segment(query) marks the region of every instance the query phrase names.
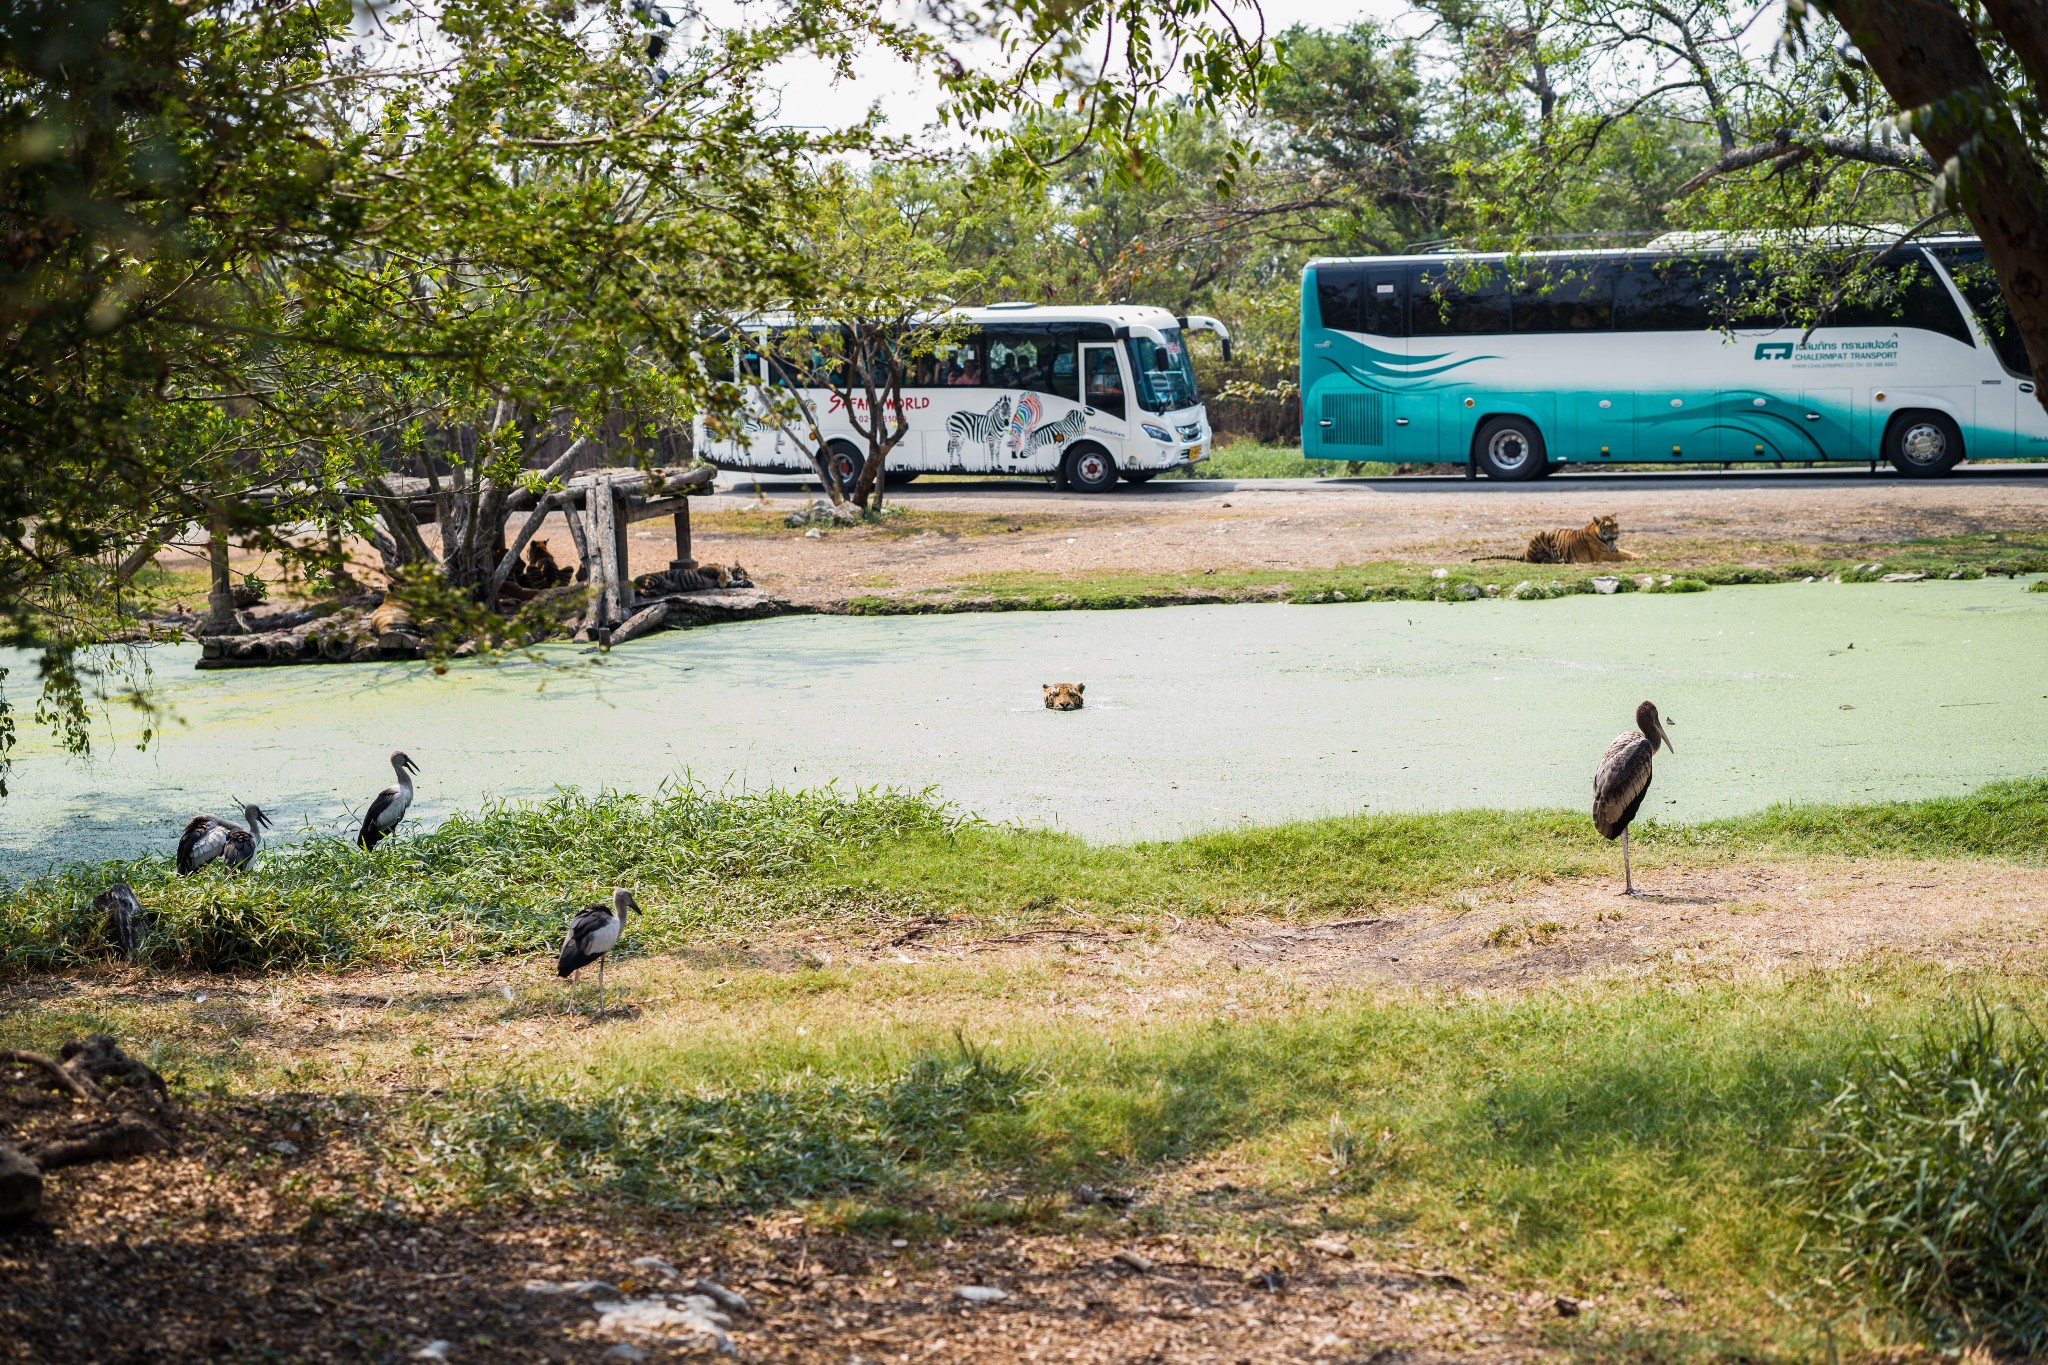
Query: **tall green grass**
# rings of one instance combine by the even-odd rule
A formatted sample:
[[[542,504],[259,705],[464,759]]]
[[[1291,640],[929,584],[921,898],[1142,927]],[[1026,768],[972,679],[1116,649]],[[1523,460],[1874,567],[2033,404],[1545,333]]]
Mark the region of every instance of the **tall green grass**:
[[[1066,915],[1123,916],[1265,914],[1310,916],[1370,909],[1471,888],[1610,873],[1615,853],[1575,811],[1490,811],[1349,816],[1124,845],[1091,845],[1069,834],[983,824],[927,796],[892,792],[768,791],[732,796],[690,786],[650,796],[561,794],[540,804],[499,804],[362,852],[345,839],[317,838],[265,852],[253,872],[175,878],[165,857],[74,867],[6,889],[0,903],[0,973],[61,969],[105,958],[113,945],[89,903],[112,880],[128,880],[155,918],[144,945],[149,963],[223,970],[376,962],[468,961],[551,950],[570,911],[621,884],[634,887],[647,911],[633,933],[637,947],[663,950],[762,923],[817,923],[848,914],[962,913],[993,924]],[[1851,806],[1783,806],[1733,819],[1681,826],[1645,823],[1635,833],[1643,857],[1702,863],[1809,856],[2041,859],[2048,848],[2048,780],[1999,782],[1964,797]]]
[[[1822,1247],[1847,1291],[1870,1289],[1925,1324],[1936,1341],[1951,1347],[1985,1340],[2033,1355],[2048,1351],[2048,1039],[2036,1024],[1980,1008],[1913,1041],[1887,1043],[1873,1050],[1844,1082],[1815,1126],[1810,1155],[1796,1182],[1826,1237]]]

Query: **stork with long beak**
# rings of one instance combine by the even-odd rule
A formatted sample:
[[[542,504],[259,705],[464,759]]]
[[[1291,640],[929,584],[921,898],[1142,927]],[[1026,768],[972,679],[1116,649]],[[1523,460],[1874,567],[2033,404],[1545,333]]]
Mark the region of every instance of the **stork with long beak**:
[[[210,815],[198,815],[189,820],[178,845],[176,859],[178,876],[190,876],[217,859],[222,859],[229,870],[244,871],[250,866],[259,849],[262,831],[272,827],[272,822],[260,808],[253,804],[243,804],[245,825],[241,825]]]
[[[639,909],[633,894],[624,888],[614,889],[611,907],[595,902],[582,909],[569,925],[558,963],[558,976],[569,979],[594,960],[599,965],[599,1016],[604,1012],[604,966],[606,954],[616,945],[622,934],[629,911]]]
[[[1644,799],[1652,781],[1652,756],[1659,746],[1673,748],[1655,704],[1644,700],[1636,710],[1637,729],[1618,736],[1605,750],[1595,775],[1593,817],[1598,832],[1610,841],[1619,836],[1622,841],[1626,895],[1634,895],[1629,859],[1628,829]]]
[[[358,842],[365,849],[371,849],[394,830],[406,813],[414,797],[414,789],[410,774],[420,770],[403,751],[394,751],[389,758],[398,782],[379,792],[372,802],[364,818]]]

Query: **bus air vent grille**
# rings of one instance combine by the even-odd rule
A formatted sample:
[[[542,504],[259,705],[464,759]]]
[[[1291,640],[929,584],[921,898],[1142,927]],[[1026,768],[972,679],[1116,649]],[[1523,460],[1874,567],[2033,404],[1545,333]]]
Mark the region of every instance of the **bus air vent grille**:
[[[1382,446],[1385,440],[1383,395],[1369,392],[1358,394],[1325,394],[1322,399],[1322,419],[1332,424],[1325,431],[1327,444],[1354,446]]]

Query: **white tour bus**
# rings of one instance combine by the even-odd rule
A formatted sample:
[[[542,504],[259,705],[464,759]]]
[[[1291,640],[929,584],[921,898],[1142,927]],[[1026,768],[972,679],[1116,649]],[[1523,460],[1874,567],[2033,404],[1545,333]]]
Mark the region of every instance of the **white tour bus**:
[[[1213,439],[1185,341],[1188,331],[1214,331],[1228,349],[1228,331],[1212,317],[1180,318],[1161,308],[1131,306],[1069,307],[1006,303],[978,309],[959,309],[936,319],[954,340],[918,361],[901,395],[910,430],[889,456],[886,472],[895,483],[926,473],[1049,475],[1078,492],[1107,492],[1119,477],[1140,484],[1165,471],[1188,468],[1207,457]],[[701,456],[722,469],[767,473],[814,473],[803,447],[761,416],[758,402],[736,437],[714,437],[698,422],[695,445]],[[833,474],[848,488],[860,472],[867,448],[828,389],[805,389],[804,397],[819,417]],[[790,324],[767,321],[749,328],[757,346],[735,352],[736,380],[767,389],[778,381],[760,344]]]
[[[1961,461],[2048,455],[2048,426],[2026,357],[1975,239],[1948,235],[1894,249],[1882,261],[1903,280],[1893,303],[1840,307],[1810,334],[1769,314],[1727,320],[1715,305],[1761,272],[1742,241],[1676,235],[1633,250],[1534,253],[1516,258],[1462,253],[1310,261],[1304,272],[1301,302],[1303,450],[1312,460],[1450,462],[1497,479],[1539,478],[1565,463],[1889,461],[1907,476],[1940,476]]]

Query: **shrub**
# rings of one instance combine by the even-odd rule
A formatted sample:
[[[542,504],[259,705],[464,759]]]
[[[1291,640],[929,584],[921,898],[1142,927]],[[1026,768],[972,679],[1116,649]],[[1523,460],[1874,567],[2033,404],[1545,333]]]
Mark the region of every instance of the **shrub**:
[[[1799,1181],[1825,1238],[1823,1250],[1838,1278],[1862,1280],[1917,1320],[1944,1346],[1983,1341],[2034,1353],[2048,1350],[2048,1039],[2035,1024],[1980,1005],[1963,1021],[1933,1031],[1914,1045],[1876,1050],[1825,1107]]]

